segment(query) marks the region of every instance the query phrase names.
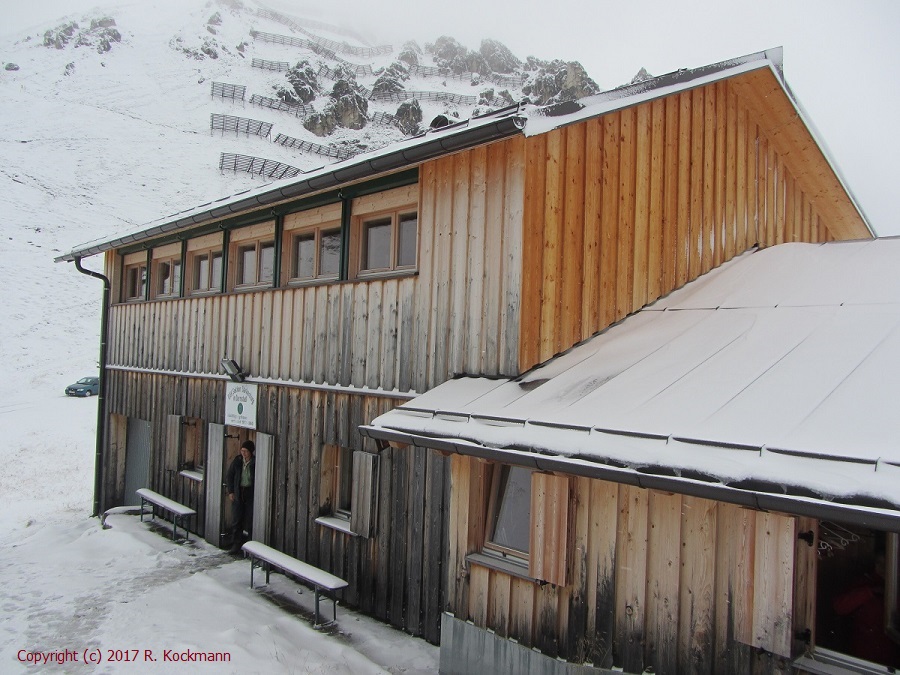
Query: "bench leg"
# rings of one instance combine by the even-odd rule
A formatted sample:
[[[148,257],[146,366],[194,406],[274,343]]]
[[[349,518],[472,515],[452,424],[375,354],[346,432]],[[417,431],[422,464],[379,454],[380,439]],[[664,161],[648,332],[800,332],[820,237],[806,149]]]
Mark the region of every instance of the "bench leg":
[[[320,622],[319,621],[319,598],[320,594],[319,587],[315,585],[315,622],[314,627],[318,627]]]
[[[140,518],[140,522],[143,522],[143,518],[145,505],[145,500],[142,496],[141,499],[141,507]]]
[[[254,585],[254,572],[255,560],[251,554],[250,562],[251,560],[251,571],[250,588],[253,589]]]

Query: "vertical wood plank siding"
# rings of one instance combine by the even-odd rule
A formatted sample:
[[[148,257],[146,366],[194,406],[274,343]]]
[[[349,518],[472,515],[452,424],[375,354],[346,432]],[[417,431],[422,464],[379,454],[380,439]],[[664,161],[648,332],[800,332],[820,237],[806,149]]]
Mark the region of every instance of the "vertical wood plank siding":
[[[220,358],[232,357],[253,377],[404,391],[424,391],[461,372],[515,375],[518,362],[518,333],[521,280],[524,139],[519,138],[433,161],[420,170],[418,275],[413,276],[117,305],[111,307],[110,364],[119,366],[184,373],[173,375],[109,371],[111,413],[152,421],[151,486],[173,498],[200,504],[195,485],[177,475],[176,416],[198,418],[206,424],[223,422],[224,383],[189,376],[219,372]],[[384,450],[379,458],[377,506],[367,524],[374,537],[357,538],[314,524],[322,509],[320,490],[323,443],[374,451],[356,429],[404,400],[261,385],[258,430],[276,436],[271,538],[273,545],[349,580],[343,601],[435,643],[439,638],[440,616],[445,600],[449,475],[444,458],[422,451]],[[115,475],[108,475],[110,506],[116,503]],[[202,530],[202,517],[193,530]]]
[[[255,378],[295,379],[308,382],[425,391],[456,374],[517,375],[522,236],[521,227],[524,171],[520,161],[525,139],[519,138],[485,147],[479,152],[449,156],[423,166],[420,173],[418,272],[416,276],[151,302],[114,305],[111,309],[110,364],[191,373],[217,373],[222,357],[232,357]]]
[[[719,502],[584,478],[571,479],[539,474],[531,494],[542,502],[532,506],[532,512],[552,509],[538,487],[567,481],[571,513],[567,532],[558,531],[559,549],[571,551],[564,584],[530,581],[466,561],[466,555],[480,550],[479,535],[485,516],[484,461],[453,455],[451,500],[449,504],[451,533],[448,578],[448,604],[454,615],[540,650],[571,661],[640,672],[651,666],[656,673],[786,672],[795,625],[806,627],[814,618],[809,579],[815,580],[815,551],[804,542],[795,570],[794,550],[798,528],[814,529],[814,521],[779,514],[758,512]],[[806,584],[797,601],[791,594],[795,576]],[[546,554],[544,543],[531,553]]]
[[[814,174],[789,153],[799,156],[796,138],[775,126],[788,112],[773,117],[760,100],[759,87],[770,86],[763,75],[755,83],[724,81],[578,123],[527,139],[525,147],[525,193],[524,241],[531,242],[522,252],[523,283],[520,334],[519,367],[522,371],[548,359],[753,246],[765,247],[791,241],[817,242],[863,235],[845,223],[846,203],[832,220],[821,216],[837,204],[834,176]]]
[[[320,513],[320,464],[324,444],[339,441],[353,448],[376,450],[357,432],[357,426],[403,402],[399,400],[260,385],[259,431],[275,435],[273,491],[270,532],[271,544],[280,550],[315,564],[351,582],[341,601],[435,643],[440,638],[440,616],[445,604],[446,494],[444,488],[446,460],[434,452],[387,449],[380,452],[377,485],[379,505],[374,511],[373,538],[354,537],[313,523]],[[202,379],[109,371],[108,402],[115,421],[131,417],[151,420],[152,457],[149,487],[184,502],[194,504],[187,491],[192,481],[177,482],[176,458],[166,454],[166,434],[173,423],[166,413],[177,410],[207,423],[224,423],[224,382]],[[111,464],[104,474],[105,509],[122,497],[121,477]],[[110,457],[118,468],[124,467],[122,432],[113,433]],[[404,510],[397,512],[389,501],[402,495]],[[202,533],[202,517],[189,528]],[[112,428],[119,431],[125,424],[119,423]]]

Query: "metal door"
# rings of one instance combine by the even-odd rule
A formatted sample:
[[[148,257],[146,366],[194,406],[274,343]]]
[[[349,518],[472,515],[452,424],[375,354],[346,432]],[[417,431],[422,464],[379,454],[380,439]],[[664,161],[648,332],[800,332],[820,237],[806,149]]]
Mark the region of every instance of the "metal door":
[[[125,484],[123,504],[127,506],[140,505],[141,501],[136,493],[136,489],[149,487],[151,435],[151,427],[150,422],[128,417],[126,437]]]

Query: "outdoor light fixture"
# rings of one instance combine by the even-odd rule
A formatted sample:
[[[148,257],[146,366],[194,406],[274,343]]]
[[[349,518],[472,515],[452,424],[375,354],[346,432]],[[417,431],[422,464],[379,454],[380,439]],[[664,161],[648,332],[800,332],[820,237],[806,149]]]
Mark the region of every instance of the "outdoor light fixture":
[[[243,382],[247,374],[243,372],[234,359],[224,358],[221,361],[221,366],[228,376],[235,382]]]

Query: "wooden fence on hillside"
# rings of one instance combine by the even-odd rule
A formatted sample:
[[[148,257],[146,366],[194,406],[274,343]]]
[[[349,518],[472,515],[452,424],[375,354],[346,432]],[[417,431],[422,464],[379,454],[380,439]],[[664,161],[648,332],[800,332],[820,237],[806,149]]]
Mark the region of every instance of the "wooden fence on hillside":
[[[293,177],[303,172],[300,169],[274,160],[258,157],[229,153],[220,153],[219,171],[245,172],[266,177],[277,179]]]
[[[248,118],[212,113],[210,116],[210,131],[220,130],[223,134],[227,132],[243,133],[247,135],[256,135],[267,139],[271,133],[272,123],[265,122]]]
[[[211,97],[219,97],[223,99],[230,99],[244,101],[247,86],[220,82],[211,82]]]

